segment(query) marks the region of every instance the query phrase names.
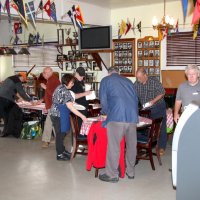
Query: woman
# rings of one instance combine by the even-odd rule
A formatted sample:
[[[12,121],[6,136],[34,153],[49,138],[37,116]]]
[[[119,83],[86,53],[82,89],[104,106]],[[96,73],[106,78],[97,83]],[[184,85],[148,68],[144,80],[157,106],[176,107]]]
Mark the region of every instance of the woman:
[[[69,130],[70,128],[69,123],[70,125],[69,118],[70,112],[72,112],[76,115],[80,117],[84,122],[87,121],[87,118],[77,110],[73,107],[73,102],[74,100],[69,90],[72,89],[70,88],[74,85],[75,77],[70,74],[65,74],[62,78],[62,84],[58,86],[54,92],[52,99],[52,103],[53,103],[50,111],[51,119],[55,130],[56,136],[56,142],[57,160],[69,160],[70,158],[70,154],[69,152],[65,150],[65,147],[63,143],[64,138]]]

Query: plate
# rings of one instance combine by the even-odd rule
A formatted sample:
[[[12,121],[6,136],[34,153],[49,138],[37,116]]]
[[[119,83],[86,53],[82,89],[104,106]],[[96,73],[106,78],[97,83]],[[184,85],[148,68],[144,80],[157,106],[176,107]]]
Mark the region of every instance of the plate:
[[[140,122],[137,124],[137,128],[138,127],[142,126],[146,124],[145,122]]]
[[[79,104],[75,103],[73,104],[74,108],[76,108],[78,110],[84,110],[87,109],[83,106]]]

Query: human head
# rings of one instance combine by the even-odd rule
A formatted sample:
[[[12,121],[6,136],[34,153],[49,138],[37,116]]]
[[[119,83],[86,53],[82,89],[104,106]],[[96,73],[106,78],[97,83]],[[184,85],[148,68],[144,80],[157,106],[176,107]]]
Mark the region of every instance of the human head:
[[[52,68],[50,67],[45,67],[43,71],[43,77],[47,80],[52,76],[53,72]]]
[[[71,88],[74,84],[75,79],[73,75],[71,74],[64,74],[62,77],[62,81],[61,79],[62,84],[63,84],[68,88],[66,89],[71,89]]]
[[[193,64],[191,64],[187,66],[185,70],[185,73],[187,77],[188,81],[189,84],[194,85],[198,82],[200,73],[200,71],[197,65]]]
[[[23,74],[20,73],[16,75],[19,77],[19,78],[21,82],[25,82],[26,80],[26,76]]]
[[[115,66],[111,66],[108,70],[108,74],[119,73],[119,68]]]
[[[139,67],[136,72],[136,75],[137,81],[143,84],[145,84],[148,78],[145,68],[141,67]]]
[[[85,75],[85,69],[82,67],[78,67],[76,70],[75,77],[80,81],[82,81],[84,79]]]

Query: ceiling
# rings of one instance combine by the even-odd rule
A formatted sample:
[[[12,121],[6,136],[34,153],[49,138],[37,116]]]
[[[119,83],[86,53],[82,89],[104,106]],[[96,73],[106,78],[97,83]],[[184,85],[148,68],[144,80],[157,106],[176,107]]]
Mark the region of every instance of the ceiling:
[[[160,3],[164,3],[164,0],[76,0],[80,2],[84,2],[92,4],[103,7],[106,7],[112,9],[116,9],[126,7],[140,6],[144,5]],[[166,0],[166,2],[174,1],[178,1],[176,0]]]

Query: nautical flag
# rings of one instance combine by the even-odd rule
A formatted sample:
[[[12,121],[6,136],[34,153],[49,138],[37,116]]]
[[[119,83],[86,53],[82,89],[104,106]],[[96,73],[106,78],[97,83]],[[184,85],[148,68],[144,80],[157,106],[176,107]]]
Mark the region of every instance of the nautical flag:
[[[127,19],[126,28],[125,35],[128,33],[132,26],[128,18]]]
[[[198,24],[195,24],[193,27],[193,32],[194,30],[193,35],[193,40],[195,40],[198,34]]]
[[[179,24],[178,19],[175,27],[175,32],[178,33],[179,31]]]
[[[44,6],[45,7],[43,7],[49,17],[51,17],[51,13],[50,4],[51,6],[50,0],[48,0]]]
[[[81,10],[79,4],[75,9],[76,17],[76,21],[79,21],[83,26],[85,24]]]
[[[134,36],[135,34],[135,17],[133,23],[131,30],[132,29]]]
[[[200,0],[197,0],[196,3],[193,15],[192,24],[196,24],[200,18]]]
[[[122,19],[120,26],[119,34],[120,38],[125,32],[126,30],[126,22],[123,20]]]
[[[73,20],[74,19],[75,20],[77,27],[80,27],[78,28],[82,29],[82,25],[80,21],[77,20],[76,15],[76,9],[74,4],[72,7]]]
[[[36,28],[35,17],[36,19],[36,13],[34,5],[34,3],[35,2],[31,1],[27,3],[25,3],[26,8],[26,12],[28,17],[33,23],[34,28]]]
[[[26,11],[25,7],[24,0],[13,0],[13,2],[18,8],[18,13],[22,19],[26,26],[27,26],[27,22]]]
[[[67,13],[70,18],[72,23],[74,27],[75,30],[75,24],[73,16],[71,11],[70,9]]]
[[[138,30],[141,34],[141,20],[137,25]]]
[[[50,6],[50,14],[52,18],[55,22],[57,22],[56,11],[55,3],[53,2]]]
[[[43,18],[43,0],[41,0],[37,9],[36,14],[37,16],[41,11],[42,13],[42,20]]]
[[[184,15],[184,23],[185,21],[187,12],[188,0],[182,0],[183,11]]]
[[[8,19],[9,23],[11,23],[11,19],[10,10],[10,4],[9,0],[7,0],[5,1],[4,10],[6,10],[8,15]]]

